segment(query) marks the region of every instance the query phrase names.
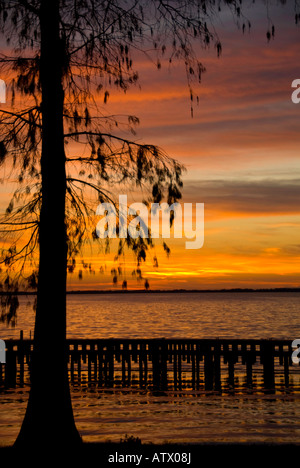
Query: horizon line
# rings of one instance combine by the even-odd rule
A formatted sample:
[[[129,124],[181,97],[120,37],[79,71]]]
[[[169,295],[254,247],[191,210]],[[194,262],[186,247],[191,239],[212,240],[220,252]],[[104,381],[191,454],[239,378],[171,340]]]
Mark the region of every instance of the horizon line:
[[[207,293],[240,292],[300,292],[300,287],[279,287],[277,288],[233,288],[211,289],[185,289],[181,288],[167,289],[151,289],[147,290],[143,289],[115,290],[111,289],[103,290],[67,290],[65,295],[80,294],[122,294],[141,293],[145,294],[164,293]],[[4,291],[0,291],[0,295],[36,295],[38,291],[20,291],[16,292]]]

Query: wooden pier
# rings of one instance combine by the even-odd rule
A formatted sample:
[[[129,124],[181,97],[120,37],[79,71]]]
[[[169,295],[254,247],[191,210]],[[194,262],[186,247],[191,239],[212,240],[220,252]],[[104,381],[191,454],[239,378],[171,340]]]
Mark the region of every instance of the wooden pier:
[[[96,383],[103,386],[127,386],[150,387],[156,389],[185,389],[221,391],[225,388],[262,388],[266,389],[287,388],[300,391],[300,367],[292,362],[292,342],[287,340],[223,339],[67,339],[69,378],[72,383]],[[6,341],[6,364],[0,364],[0,385],[18,385],[30,382],[30,364],[34,341],[25,339]],[[49,379],[56,377],[49,375]]]

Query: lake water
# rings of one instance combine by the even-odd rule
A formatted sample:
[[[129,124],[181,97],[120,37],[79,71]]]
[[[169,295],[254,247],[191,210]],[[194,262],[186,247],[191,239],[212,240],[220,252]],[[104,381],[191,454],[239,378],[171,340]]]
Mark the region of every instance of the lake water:
[[[68,338],[74,338],[183,338],[276,338],[292,340],[300,336],[300,293],[274,293],[268,292],[228,293],[140,293],[85,295],[67,295],[68,319]],[[24,337],[29,337],[30,330],[34,330],[34,317],[32,309],[33,297],[20,297],[20,307],[17,325],[14,329],[7,328],[4,324],[0,324],[0,335],[2,339],[19,338],[20,330],[24,330]]]
[[[119,441],[126,434],[141,438],[145,442],[296,442],[300,443],[300,393],[283,388],[274,394],[241,392],[219,393],[190,391],[166,391],[162,393],[136,388],[105,388],[87,384],[71,386],[74,412],[77,426],[85,441]],[[88,295],[68,295],[68,338],[160,338],[276,338],[292,340],[300,337],[300,293],[253,293],[139,293]],[[18,432],[25,411],[28,394],[28,386],[0,390],[0,445],[7,445],[13,442]],[[32,298],[20,297],[21,304],[16,328],[12,329],[0,324],[0,339],[19,338],[20,329],[24,331],[24,337],[28,338],[34,327],[34,319],[32,309]]]

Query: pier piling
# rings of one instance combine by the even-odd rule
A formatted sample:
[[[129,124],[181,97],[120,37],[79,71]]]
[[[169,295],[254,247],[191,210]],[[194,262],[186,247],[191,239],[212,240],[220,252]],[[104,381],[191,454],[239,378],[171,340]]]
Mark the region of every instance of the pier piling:
[[[291,342],[286,340],[240,340],[218,339],[67,339],[67,346],[70,382],[80,382],[82,378],[86,381],[108,386],[113,386],[118,382],[123,386],[139,385],[140,387],[151,386],[160,389],[174,388],[180,390],[188,387],[195,390],[220,391],[226,385],[233,389],[243,381],[248,389],[253,388],[257,378],[265,388],[272,390],[281,382],[288,388],[291,382],[290,376],[293,375],[292,383],[299,385],[300,373],[300,366],[293,363],[291,358],[292,352]],[[0,364],[0,385],[10,386],[30,382],[30,365],[34,342],[21,336],[19,340],[6,340],[6,364]],[[49,379],[53,378],[49,373]]]

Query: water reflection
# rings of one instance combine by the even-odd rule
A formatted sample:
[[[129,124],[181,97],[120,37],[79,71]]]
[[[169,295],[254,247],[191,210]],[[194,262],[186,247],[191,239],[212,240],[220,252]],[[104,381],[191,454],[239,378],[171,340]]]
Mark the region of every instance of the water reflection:
[[[104,388],[95,383],[83,382],[71,384],[72,400],[77,427],[85,441],[113,441],[118,442],[128,434],[147,442],[159,443],[164,442],[273,442],[299,442],[300,430],[300,393],[281,388],[271,395],[265,389],[257,387],[255,392],[251,389],[245,390],[228,388],[227,392],[187,390],[167,390],[161,391],[151,388],[138,389],[130,387],[126,388],[118,387]],[[2,389],[0,396],[0,435],[1,445],[8,445],[14,442],[24,416],[29,390],[28,386],[11,389]]]
[[[144,441],[156,443],[167,442],[236,442],[299,441],[300,427],[297,410],[299,406],[299,396],[279,395],[271,397],[267,395],[240,395],[232,396],[206,392],[170,392],[122,390],[116,389],[109,391],[98,388],[87,387],[85,391],[86,397],[82,399],[80,391],[73,389],[73,399],[78,425],[83,435],[92,441],[101,440],[119,441],[126,433],[140,438]],[[87,404],[83,409],[83,400]]]
[[[274,293],[270,292],[250,293],[206,293],[166,294],[160,293],[115,295],[111,294],[91,295],[67,295],[68,317],[68,338],[107,338],[111,337],[120,338],[208,338],[256,338],[260,339],[273,337],[292,340],[298,338],[299,326],[299,293]],[[24,339],[33,336],[34,318],[32,307],[33,298],[20,297],[20,308],[18,315],[17,328],[9,329],[4,324],[0,324],[0,335],[1,339],[19,338],[20,330],[24,330]]]

